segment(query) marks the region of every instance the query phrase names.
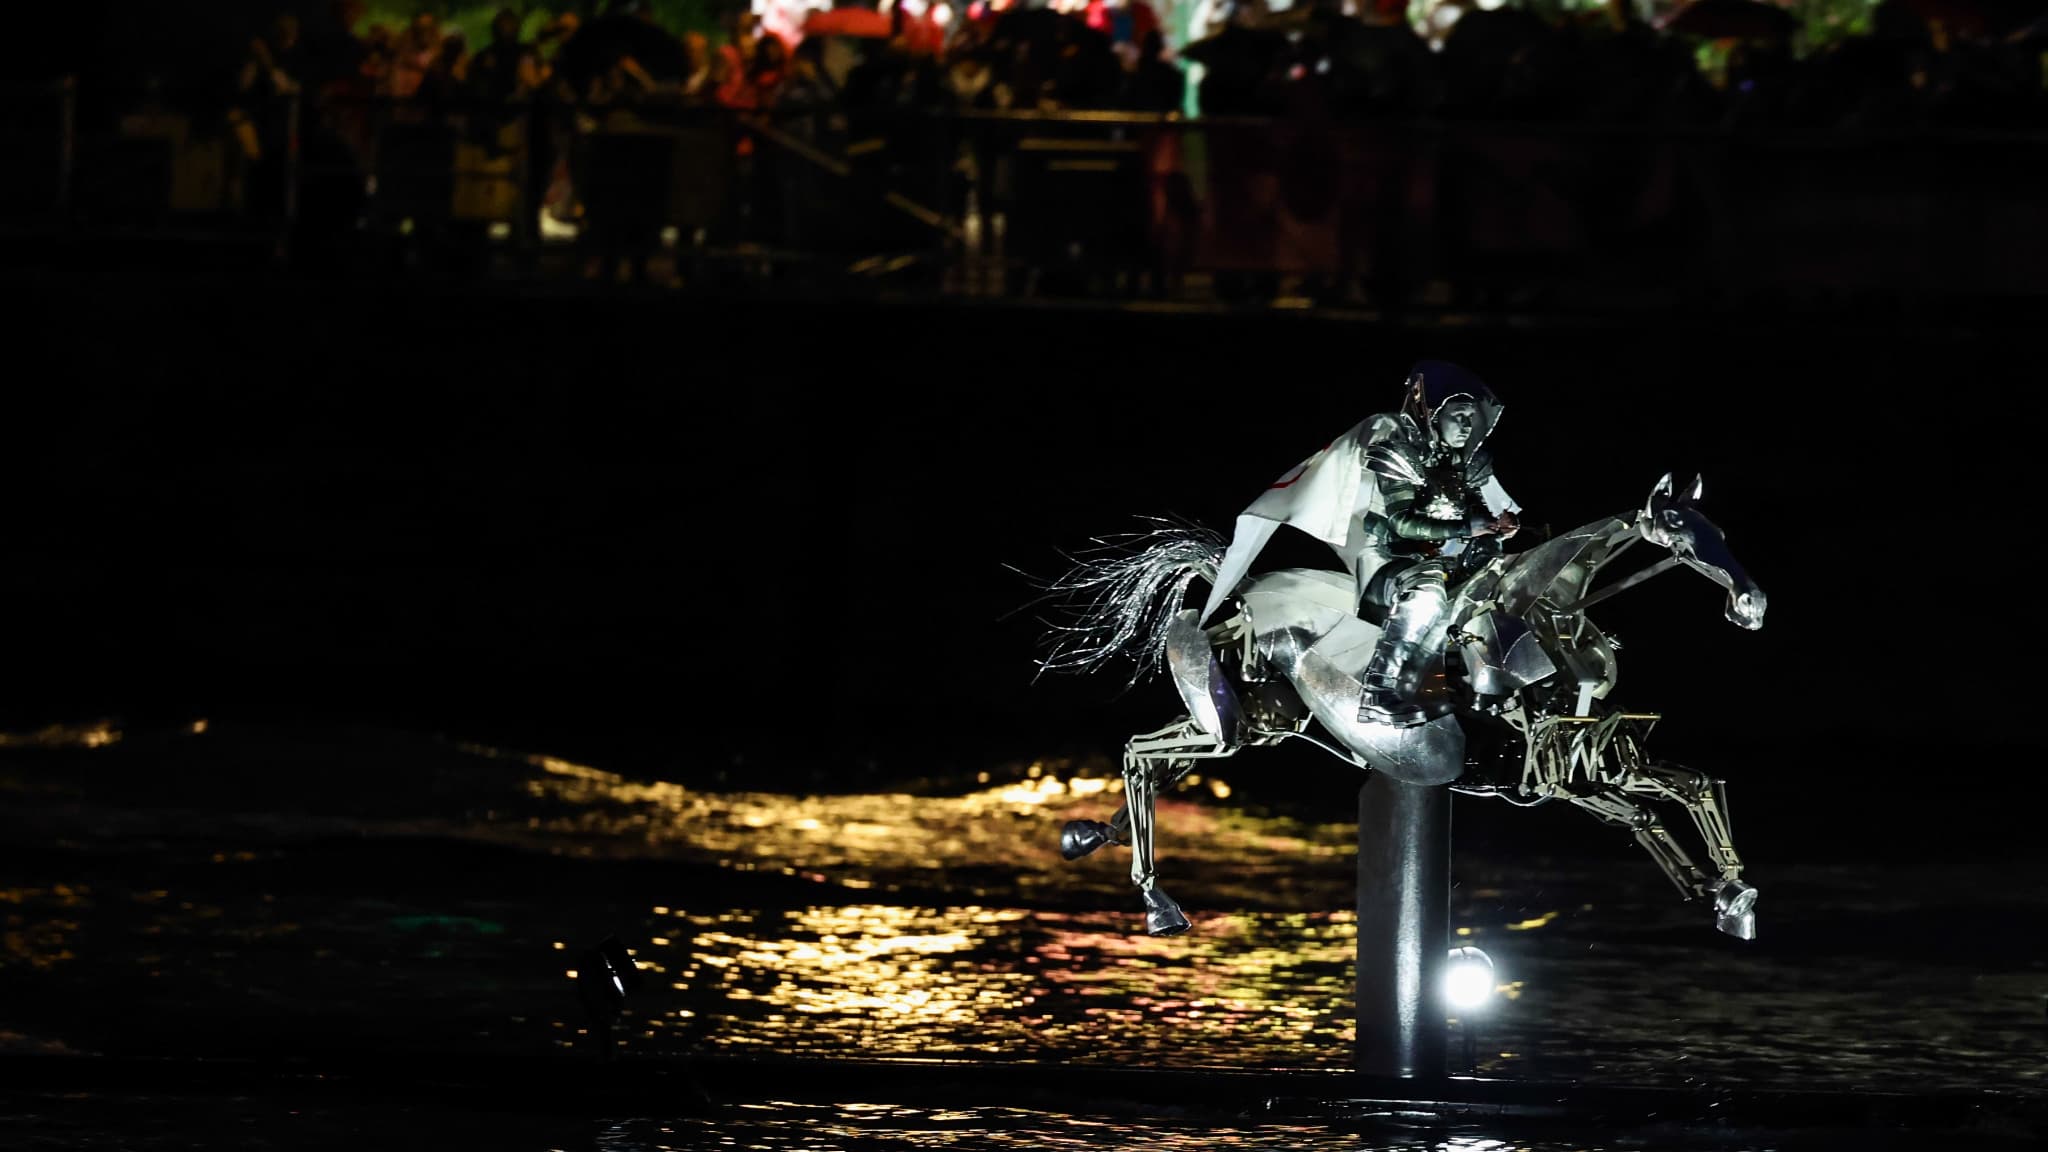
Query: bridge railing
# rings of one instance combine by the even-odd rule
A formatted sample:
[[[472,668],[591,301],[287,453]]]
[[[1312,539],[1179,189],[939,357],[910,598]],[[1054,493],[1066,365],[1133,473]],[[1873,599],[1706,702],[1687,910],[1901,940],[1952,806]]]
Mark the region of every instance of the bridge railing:
[[[1856,136],[1622,126],[1420,120],[1344,124],[1099,112],[951,113],[825,109],[746,113],[704,106],[605,107],[288,98],[240,104],[222,117],[149,107],[92,126],[78,123],[74,85],[41,94],[5,142],[24,161],[4,200],[6,216],[81,230],[275,231],[280,240],[315,233],[432,238],[481,230],[516,248],[573,234],[587,247],[637,252],[664,245],[707,251],[760,250],[851,267],[903,255],[947,265],[953,287],[980,292],[1101,291],[1176,296],[1201,283],[1226,294],[1299,291],[1382,299],[1440,292],[1476,300],[1559,286],[1618,300],[1779,292],[1883,291],[1917,295],[2037,296],[2048,292],[2048,135],[1952,131]]]

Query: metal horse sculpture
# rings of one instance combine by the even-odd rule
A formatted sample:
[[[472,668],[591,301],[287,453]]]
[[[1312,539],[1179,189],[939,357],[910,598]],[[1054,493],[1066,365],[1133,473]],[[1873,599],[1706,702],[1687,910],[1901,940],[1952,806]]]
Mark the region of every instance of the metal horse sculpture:
[[[1700,481],[1675,494],[1667,473],[1638,510],[1602,519],[1517,554],[1498,556],[1457,591],[1439,673],[1424,690],[1444,695],[1455,709],[1425,724],[1402,728],[1357,720],[1362,672],[1372,655],[1385,608],[1369,587],[1361,609],[1350,575],[1299,567],[1247,578],[1230,595],[1231,610],[1207,630],[1181,604],[1195,579],[1214,580],[1223,540],[1203,528],[1170,526],[1093,554],[1046,588],[1084,602],[1075,620],[1057,628],[1053,667],[1085,669],[1120,653],[1139,660],[1139,674],[1164,664],[1187,710],[1179,721],[1131,738],[1123,752],[1124,805],[1110,821],[1069,821],[1062,833],[1062,854],[1071,861],[1107,845],[1129,846],[1150,934],[1171,936],[1188,930],[1187,916],[1155,882],[1155,800],[1200,762],[1293,738],[1307,739],[1342,759],[1412,784],[1439,784],[1528,806],[1563,798],[1607,824],[1630,829],[1686,899],[1712,899],[1718,929],[1742,939],[1753,939],[1756,890],[1744,882],[1730,832],[1723,782],[1650,757],[1643,746],[1657,714],[1618,710],[1607,702],[1617,680],[1616,647],[1586,615],[1591,606],[1674,567],[1689,567],[1726,591],[1726,618],[1746,630],[1761,628],[1767,600],[1729,552],[1722,532],[1698,510]],[[1709,869],[1698,867],[1646,802],[1671,800],[1683,806],[1704,842]],[[1665,550],[1665,558],[1596,590],[1595,580],[1638,541]],[[1311,718],[1336,744],[1309,735]]]

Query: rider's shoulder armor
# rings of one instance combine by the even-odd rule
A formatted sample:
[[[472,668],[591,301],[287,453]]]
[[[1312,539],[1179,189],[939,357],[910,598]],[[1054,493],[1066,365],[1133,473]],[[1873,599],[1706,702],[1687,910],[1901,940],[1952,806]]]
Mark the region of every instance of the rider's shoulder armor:
[[[1491,455],[1484,447],[1474,451],[1466,464],[1465,472],[1467,483],[1475,489],[1482,487],[1493,477],[1494,469]]]

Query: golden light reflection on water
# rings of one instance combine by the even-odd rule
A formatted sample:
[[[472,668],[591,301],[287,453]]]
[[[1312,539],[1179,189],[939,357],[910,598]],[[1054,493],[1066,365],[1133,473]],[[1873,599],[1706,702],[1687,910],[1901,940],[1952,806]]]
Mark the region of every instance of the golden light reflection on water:
[[[1062,821],[1114,812],[1118,783],[1099,763],[961,772],[956,794],[816,796],[705,792],[627,778],[564,760],[472,749],[503,763],[421,755],[389,773],[392,812],[460,812],[428,821],[262,815],[230,793],[232,819],[212,819],[191,796],[161,810],[136,804],[129,785],[166,774],[134,733],[111,753],[10,756],[5,788],[19,841],[12,874],[0,880],[0,963],[12,1016],[0,1016],[0,1046],[130,1047],[181,1053],[203,1035],[225,1050],[276,1028],[315,1038],[327,1027],[390,1028],[394,1044],[413,1044],[417,1020],[457,1019],[465,1041],[516,1046],[575,1033],[581,1008],[563,981],[601,930],[625,936],[648,977],[628,1002],[625,1043],[644,1052],[734,1048],[828,1055],[955,1056],[1181,1066],[1343,1067],[1349,1064],[1354,828],[1348,807],[1325,824],[1268,820],[1213,803],[1223,779],[1213,768],[1160,808],[1160,878],[1196,922],[1188,937],[1147,938],[1121,849],[1066,863],[1056,848]],[[2040,964],[2022,949],[1978,955],[1966,980],[1947,959],[1896,958],[1926,902],[1998,882],[2021,917],[2039,913],[2041,895],[2020,876],[1888,874],[1817,864],[1800,876],[1802,899],[1834,917],[1825,940],[1787,915],[1792,952],[1717,947],[1698,906],[1672,901],[1652,869],[1483,857],[1457,876],[1455,927],[1495,955],[1501,993],[1476,1037],[1481,1074],[1680,1080],[1809,1077],[1928,1090],[2040,1089]],[[354,785],[364,765],[346,757],[299,764],[297,744],[281,746],[280,763]],[[421,886],[413,836],[442,838],[456,869]],[[49,747],[101,749],[117,738],[88,728],[42,736]],[[473,852],[478,840],[527,852],[504,877],[485,874],[511,855]],[[623,868],[548,862],[544,853],[618,856]],[[237,737],[213,732],[181,748],[202,753]],[[481,919],[506,922],[503,934],[447,929]],[[1800,947],[1825,949],[1828,965],[1802,964]]]
[[[1039,1108],[970,1106],[948,1108],[882,1103],[779,1101],[721,1109],[715,1116],[620,1120],[598,1132],[595,1146],[603,1152],[666,1152],[684,1148],[724,1147],[762,1150],[833,1148],[852,1149],[971,1148],[992,1149],[1143,1148],[1151,1152],[1225,1148],[1293,1152],[1328,1149],[1349,1152],[1599,1152],[1603,1145],[1564,1140],[1508,1141],[1436,1127],[1419,1130],[1402,1124],[1267,1122],[1156,1110],[1137,1118],[1128,1114],[1054,1111]]]
[[[650,913],[648,944],[634,952],[643,970],[665,975],[636,1008],[636,1025],[660,1047],[681,1046],[868,1055],[993,1055],[1031,1059],[1085,1059],[1108,1053],[1157,1048],[1169,1063],[1202,1064],[1220,1049],[1275,1066],[1313,1066],[1349,1058],[1352,930],[1350,914],[1229,914],[1209,917],[1198,936],[1161,939],[1135,933],[1127,915],[975,907],[942,908],[865,904],[757,912]]]
[[[1351,1059],[1356,829],[1348,813],[1324,826],[1262,817],[1209,802],[1230,789],[1213,771],[1159,806],[1161,874],[1197,922],[1195,933],[1165,940],[1146,935],[1122,850],[1068,863],[1057,852],[1059,826],[1080,815],[1104,820],[1116,809],[1120,779],[1045,760],[957,795],[717,793],[640,780],[548,757],[519,757],[540,771],[524,785],[544,814],[529,822],[539,844],[670,854],[740,872],[777,872],[874,895],[874,900],[755,910],[710,890],[652,905],[634,957],[657,987],[635,1005],[633,1031],[661,1048],[723,1048],[867,1055],[985,1055],[1027,1059],[1114,1059],[1139,1053],[1160,1064],[1204,1065],[1226,1050],[1236,1062],[1282,1067],[1342,1066]]]
[[[1022,1033],[1005,1012],[1027,996],[1030,976],[995,961],[1027,912],[969,907],[942,910],[879,904],[782,910],[758,915],[673,913],[663,943],[635,952],[636,962],[670,974],[666,996],[657,991],[645,1016],[651,1031],[691,1026],[701,1003],[727,1016],[715,1043],[732,1047],[873,1049],[898,1053],[986,1051],[993,1045],[1014,1044]]]
[[[121,741],[123,734],[121,728],[112,721],[103,720],[82,724],[61,724],[49,725],[31,732],[19,733],[0,732],[0,749],[29,749],[97,748],[110,746]]]
[[[465,746],[473,754],[517,759],[541,770],[523,786],[539,812],[510,833],[553,851],[583,854],[674,854],[743,872],[776,871],[884,894],[907,888],[943,888],[967,901],[1052,886],[1088,900],[1131,902],[1127,855],[1107,852],[1080,862],[1064,862],[1058,852],[1059,828],[1074,817],[1108,819],[1118,806],[1121,780],[1072,763],[1044,761],[1029,765],[1022,780],[990,783],[957,795],[868,794],[795,796],[775,793],[701,791],[666,781],[641,781],[555,758]],[[1184,897],[1217,906],[1349,906],[1356,825],[1348,820],[1321,825],[1257,817],[1212,802],[1230,789],[1214,774],[1158,804],[1161,872],[1190,876]],[[998,873],[998,885],[963,873]]]
[[[1206,916],[1201,935],[1163,939],[1133,933],[1128,922],[1094,915],[1048,914],[1039,919],[1048,932],[1027,958],[1045,985],[1036,998],[1048,1004],[1078,1008],[1079,1020],[1062,1021],[1073,1013],[1047,1012],[1041,1017],[1045,1032],[1083,1048],[1099,1038],[1103,1023],[1146,1027],[1208,1049],[1225,1037],[1224,1047],[1247,1044],[1272,1063],[1298,1063],[1307,1047],[1349,1042],[1355,919],[1349,912],[1316,915],[1231,913]]]
[[[80,918],[92,908],[92,892],[87,886],[60,884],[44,887],[0,887],[0,971],[22,966],[44,972],[78,958],[75,945],[81,924]]]

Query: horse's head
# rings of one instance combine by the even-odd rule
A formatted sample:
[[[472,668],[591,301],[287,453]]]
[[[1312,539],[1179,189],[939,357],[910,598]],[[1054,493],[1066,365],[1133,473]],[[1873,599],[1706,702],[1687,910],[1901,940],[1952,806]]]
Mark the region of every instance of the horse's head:
[[[1767,599],[1731,554],[1722,531],[1695,507],[1702,494],[1702,481],[1697,477],[1686,489],[1674,494],[1672,477],[1668,472],[1651,492],[1635,524],[1643,539],[1669,550],[1676,559],[1721,586],[1728,594],[1727,619],[1745,629],[1754,630],[1762,626]]]

